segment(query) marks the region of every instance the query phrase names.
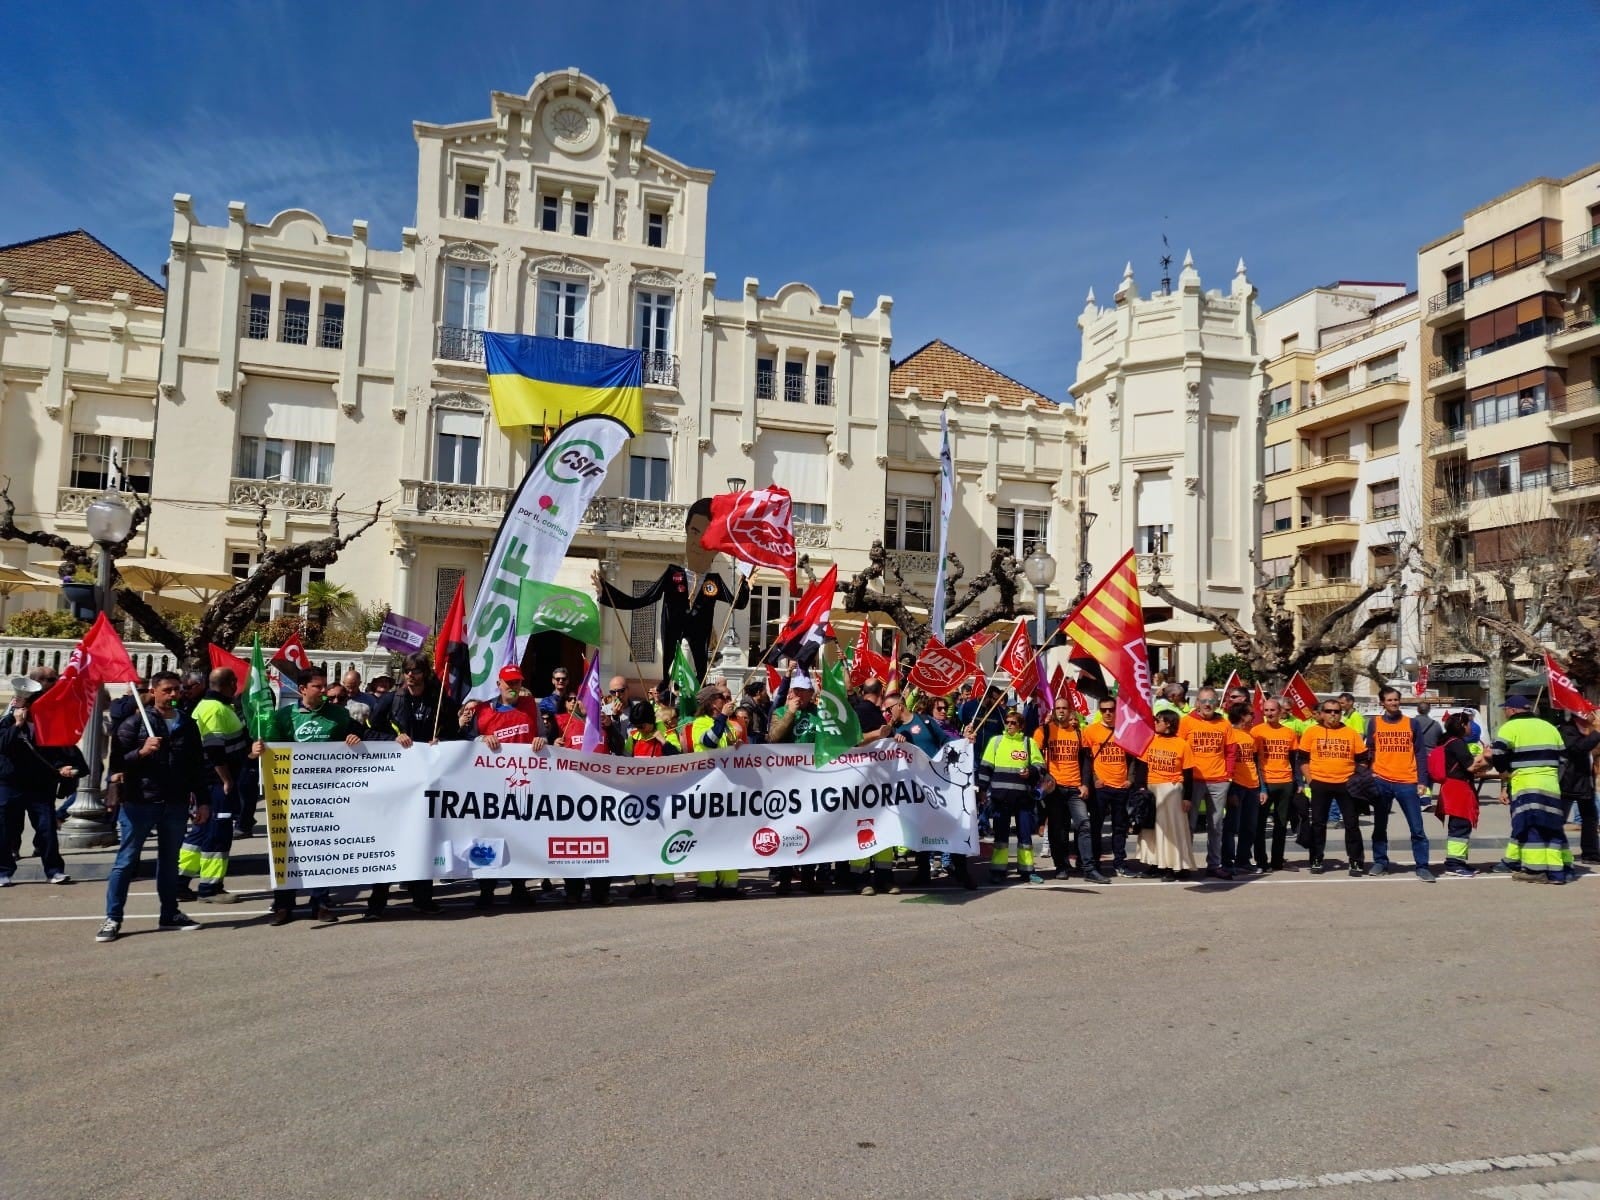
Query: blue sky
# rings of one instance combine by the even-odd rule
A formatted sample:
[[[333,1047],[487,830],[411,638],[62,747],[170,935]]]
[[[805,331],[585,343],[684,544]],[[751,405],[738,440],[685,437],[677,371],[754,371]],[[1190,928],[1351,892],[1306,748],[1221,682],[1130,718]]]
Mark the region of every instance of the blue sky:
[[[728,296],[751,274],[770,292],[789,279],[856,293],[858,312],[892,294],[897,358],[938,336],[1056,398],[1065,397],[1080,349],[1076,320],[1089,285],[1106,302],[1129,258],[1144,291],[1157,285],[1162,231],[1179,257],[1191,246],[1206,286],[1225,287],[1241,254],[1267,306],[1333,278],[1413,280],[1417,246],[1456,226],[1463,211],[1534,176],[1567,174],[1600,157],[1597,93],[1580,68],[1600,51],[1600,7],[1588,0],[1534,4],[1409,2],[1271,3],[1266,0],[935,0],[929,3],[525,4],[261,3],[246,5],[6,5],[7,39],[21,48],[0,77],[0,244],[81,225],[155,275],[164,259],[172,192],[191,192],[203,220],[222,222],[227,200],[244,199],[258,221],[290,205],[312,208],[335,230],[366,217],[376,244],[392,246],[415,213],[413,120],[466,121],[487,114],[489,90],[523,91],[537,72],[575,64],[610,85],[621,110],[652,119],[651,144],[688,163],[713,169],[708,263]]]

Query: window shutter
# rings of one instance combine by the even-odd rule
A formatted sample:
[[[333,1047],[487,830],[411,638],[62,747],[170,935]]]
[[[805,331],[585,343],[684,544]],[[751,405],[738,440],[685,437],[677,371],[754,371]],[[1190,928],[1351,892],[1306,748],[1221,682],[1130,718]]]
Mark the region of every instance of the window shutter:
[[[1492,243],[1473,248],[1469,253],[1468,260],[1468,270],[1469,278],[1476,279],[1492,270]]]
[[[1521,453],[1520,465],[1523,472],[1541,471],[1550,465],[1550,449],[1548,445],[1542,445],[1523,449]]]
[[[1496,342],[1514,336],[1517,328],[1516,311],[1515,306],[1507,306],[1497,310],[1493,313],[1494,323],[1494,338]]]
[[[1493,314],[1486,314],[1470,319],[1468,331],[1468,340],[1470,348],[1475,350],[1488,346],[1494,341],[1493,322]]]
[[[1541,225],[1536,222],[1515,231],[1515,251],[1516,263],[1518,267],[1529,265],[1539,260],[1541,256]]]
[[[1514,235],[1508,234],[1494,240],[1492,247],[1493,270],[1497,276],[1512,270],[1515,264],[1515,250]]]
[[[1541,317],[1543,309],[1543,295],[1535,295],[1521,299],[1515,307],[1515,324],[1519,326],[1528,322],[1537,320]]]

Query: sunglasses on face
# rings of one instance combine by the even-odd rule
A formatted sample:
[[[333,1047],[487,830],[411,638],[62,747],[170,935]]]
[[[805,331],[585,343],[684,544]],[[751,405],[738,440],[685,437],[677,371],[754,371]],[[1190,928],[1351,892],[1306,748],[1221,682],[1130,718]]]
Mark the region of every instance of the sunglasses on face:
[[[1324,708],[1320,711],[1325,715],[1339,715],[1341,711],[1338,707],[1331,707],[1329,708]]]
[[[1101,715],[1113,715],[1115,711],[1114,707],[1103,707],[1098,710]]]

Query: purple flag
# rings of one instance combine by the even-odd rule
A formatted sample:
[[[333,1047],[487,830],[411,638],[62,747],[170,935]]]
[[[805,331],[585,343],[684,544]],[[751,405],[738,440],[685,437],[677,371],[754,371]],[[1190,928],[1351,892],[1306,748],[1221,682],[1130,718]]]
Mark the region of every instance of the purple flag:
[[[598,674],[599,649],[597,647],[588,664],[579,690],[585,721],[580,749],[586,753],[593,753],[602,741],[601,693]]]
[[[402,654],[419,652],[432,630],[427,624],[409,618],[396,612],[391,611],[385,615],[378,635],[378,645]]]

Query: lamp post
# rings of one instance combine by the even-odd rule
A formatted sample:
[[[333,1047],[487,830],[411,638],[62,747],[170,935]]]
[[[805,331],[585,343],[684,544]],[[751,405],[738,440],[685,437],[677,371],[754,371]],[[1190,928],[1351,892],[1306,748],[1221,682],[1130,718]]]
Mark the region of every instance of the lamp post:
[[[1396,557],[1396,568],[1394,584],[1396,637],[1396,659],[1397,673],[1405,678],[1409,678],[1403,642],[1403,603],[1406,593],[1403,569],[1403,564],[1399,560],[1400,549],[1405,539],[1405,531],[1398,529],[1388,531],[1387,536]]]
[[[1046,627],[1046,591],[1055,578],[1057,567],[1056,560],[1041,546],[1034,549],[1023,562],[1024,575],[1035,589],[1036,599],[1037,643],[1042,649],[1049,637]]]
[[[1077,601],[1081,602],[1086,595],[1093,568],[1088,558],[1088,539],[1089,531],[1097,518],[1097,513],[1079,508],[1079,547],[1078,588]]]
[[[747,481],[742,477],[732,476],[726,478],[726,484],[730,492],[736,493],[741,492],[745,489]]]
[[[59,836],[62,846],[81,849],[115,844],[118,840],[103,801],[102,723],[105,700],[105,689],[97,689],[90,719],[84,735],[83,750],[89,769],[82,779]],[[97,569],[96,605],[98,613],[108,613],[114,606],[110,598],[113,564],[110,548],[127,540],[132,528],[133,514],[118,495],[109,492],[87,505],[85,517],[88,532],[96,544],[98,554]]]

